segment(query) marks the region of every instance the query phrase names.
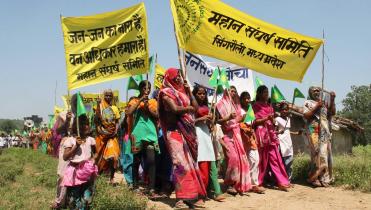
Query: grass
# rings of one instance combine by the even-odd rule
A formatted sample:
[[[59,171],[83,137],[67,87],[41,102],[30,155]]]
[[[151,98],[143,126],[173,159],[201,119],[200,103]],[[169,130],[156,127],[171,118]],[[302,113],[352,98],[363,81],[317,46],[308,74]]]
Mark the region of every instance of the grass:
[[[39,152],[17,148],[10,148],[3,151],[0,157],[0,209],[49,209],[49,205],[54,198],[55,193],[57,160]],[[366,146],[358,146],[353,148],[353,155],[334,156],[334,165],[335,185],[345,187],[346,189],[359,190],[365,192],[371,192],[371,145]],[[95,209],[146,209],[147,203],[147,198],[137,196],[122,185],[116,187],[108,186],[106,178],[99,178],[96,182],[96,192],[92,207]],[[297,182],[304,182],[307,177],[310,164],[310,160],[309,155],[302,155],[295,156],[293,167],[293,179]]]
[[[359,146],[353,147],[351,155],[344,155],[334,156],[334,162],[333,171],[335,178],[335,186],[341,186],[347,189],[355,190],[359,190],[363,192],[371,192],[371,144],[366,146]],[[310,165],[310,156],[302,154],[295,156],[293,166],[293,180],[297,182],[304,182],[307,177]]]
[[[56,173],[57,169],[57,160],[39,152],[35,152],[31,150],[16,148],[4,149],[0,157],[0,209],[49,209],[49,205],[54,200],[57,177]],[[145,209],[147,204],[147,199],[137,196],[131,192],[124,186],[113,187],[108,185],[105,178],[97,179],[96,186],[96,192],[93,203],[93,209]]]

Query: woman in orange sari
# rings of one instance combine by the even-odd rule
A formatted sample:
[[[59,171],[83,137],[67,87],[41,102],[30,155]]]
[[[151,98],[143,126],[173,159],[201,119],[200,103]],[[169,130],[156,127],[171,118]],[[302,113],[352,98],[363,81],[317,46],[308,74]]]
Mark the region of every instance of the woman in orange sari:
[[[120,152],[117,133],[118,127],[118,122],[120,118],[119,110],[116,106],[112,105],[113,98],[113,94],[112,90],[105,90],[104,93],[104,98],[101,102],[99,99],[96,111],[96,117],[95,121],[97,134],[96,141],[96,145],[98,153],[97,164],[98,162],[99,173],[109,170],[110,174],[110,183],[113,184],[114,172],[118,165],[118,163]]]

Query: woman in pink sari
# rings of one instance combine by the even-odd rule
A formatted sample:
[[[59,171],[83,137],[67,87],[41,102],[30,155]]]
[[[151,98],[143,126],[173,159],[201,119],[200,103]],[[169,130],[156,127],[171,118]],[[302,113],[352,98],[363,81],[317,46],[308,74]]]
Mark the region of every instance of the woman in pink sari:
[[[253,111],[254,109],[256,119],[255,122],[255,130],[256,136],[258,140],[259,160],[260,158],[259,167],[259,175],[258,180],[260,185],[262,185],[264,181],[264,177],[268,174],[269,170],[275,178],[279,189],[287,192],[290,185],[280,153],[278,148],[279,144],[279,141],[275,131],[274,122],[273,124],[274,116],[274,112],[272,106],[268,102],[269,94],[267,86],[261,85],[257,90],[256,101],[253,106]]]
[[[224,184],[228,185],[227,193],[234,195],[238,193],[242,194],[250,190],[251,186],[251,181],[249,169],[249,165],[246,153],[243,146],[240,130],[239,123],[242,118],[241,113],[241,109],[238,96],[237,91],[235,87],[231,86],[229,93],[226,89],[224,92],[223,97],[216,105],[218,113],[218,123],[221,124],[224,135],[221,144],[222,144],[227,163],[227,168],[224,180]]]
[[[204,203],[199,197],[206,197],[206,190],[201,178],[197,163],[197,140],[193,114],[197,108],[197,103],[194,98],[190,98],[190,91],[188,86],[184,85],[178,69],[171,68],[166,71],[164,78],[163,85],[159,93],[159,118],[164,134],[166,144],[173,163],[173,177],[177,202],[175,208],[199,207],[203,207]]]

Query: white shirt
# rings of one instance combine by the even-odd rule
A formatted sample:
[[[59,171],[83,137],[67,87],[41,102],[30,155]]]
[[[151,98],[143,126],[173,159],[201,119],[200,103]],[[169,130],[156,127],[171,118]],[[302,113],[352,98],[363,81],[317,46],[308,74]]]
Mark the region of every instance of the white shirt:
[[[74,156],[71,160],[71,162],[78,163],[90,159],[92,155],[90,154],[92,153],[91,146],[96,144],[95,139],[91,137],[87,137],[85,143],[81,144]],[[64,145],[65,148],[73,147],[76,143],[76,138],[74,137],[69,137],[65,140]]]
[[[4,147],[5,143],[5,139],[2,137],[0,137],[0,147]]]
[[[293,147],[290,132],[290,127],[291,127],[289,118],[286,120],[280,117],[275,117],[276,125],[277,126],[279,131],[285,130],[284,131],[282,134],[278,134],[278,136],[280,143],[280,150],[283,157],[290,156],[294,155],[293,154]],[[287,122],[287,126],[286,123],[286,121]],[[286,124],[286,128],[285,127]]]

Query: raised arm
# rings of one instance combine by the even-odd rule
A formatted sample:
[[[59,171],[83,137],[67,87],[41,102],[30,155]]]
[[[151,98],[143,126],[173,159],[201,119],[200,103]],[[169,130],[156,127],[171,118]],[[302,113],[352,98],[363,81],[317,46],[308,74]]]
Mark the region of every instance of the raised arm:
[[[73,157],[75,155],[79,148],[82,143],[83,143],[80,137],[75,137],[77,138],[76,140],[76,144],[71,147],[69,147],[65,148],[63,155],[63,160],[67,161]]]
[[[308,120],[310,120],[317,111],[319,109],[322,107],[322,101],[318,101],[315,107],[312,109],[304,113],[304,118]],[[309,108],[308,106],[307,108]]]

